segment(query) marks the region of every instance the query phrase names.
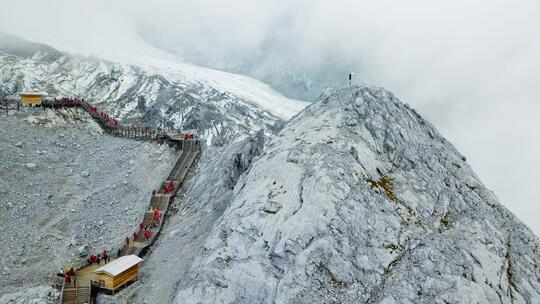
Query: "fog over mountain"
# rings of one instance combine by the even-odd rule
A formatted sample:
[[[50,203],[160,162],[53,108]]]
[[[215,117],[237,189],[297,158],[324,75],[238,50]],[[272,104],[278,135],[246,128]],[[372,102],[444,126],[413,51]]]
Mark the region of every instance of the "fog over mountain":
[[[447,3],[419,0],[397,3],[391,1],[313,0],[154,1],[0,0],[0,248],[0,304],[70,304],[187,303],[276,304],[284,303],[395,304],[531,304],[540,303],[540,195],[535,187],[540,177],[539,93],[540,49],[540,4],[532,1],[458,0]],[[46,92],[55,99],[21,92]]]
[[[536,120],[540,112],[540,106],[536,101],[539,95],[540,43],[538,36],[540,5],[537,1],[467,1],[461,0],[444,3],[422,0],[397,3],[390,1],[282,1],[256,1],[238,0],[226,3],[208,0],[164,1],[90,1],[13,1],[1,0],[0,31],[49,44],[62,50],[101,55],[108,58],[130,56],[149,57],[188,62],[251,76],[265,82],[288,97],[312,101],[328,86],[341,86],[347,83],[346,75],[352,70],[355,74],[354,81],[384,86],[390,89],[436,124],[443,134],[461,150],[489,188],[493,189],[502,202],[539,233],[538,218],[540,194],[534,190],[540,173],[537,157],[540,153],[540,134]]]

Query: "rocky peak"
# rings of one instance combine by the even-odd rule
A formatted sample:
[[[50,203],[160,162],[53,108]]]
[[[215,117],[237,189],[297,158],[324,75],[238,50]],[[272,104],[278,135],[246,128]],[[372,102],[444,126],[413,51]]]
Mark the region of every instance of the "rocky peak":
[[[364,85],[329,91],[289,122],[236,185],[233,201],[211,233],[187,277],[180,282],[176,303],[220,302],[225,303],[467,303],[540,303],[540,242],[534,234],[498,202],[494,194],[483,185],[459,152],[411,108],[384,89]]]

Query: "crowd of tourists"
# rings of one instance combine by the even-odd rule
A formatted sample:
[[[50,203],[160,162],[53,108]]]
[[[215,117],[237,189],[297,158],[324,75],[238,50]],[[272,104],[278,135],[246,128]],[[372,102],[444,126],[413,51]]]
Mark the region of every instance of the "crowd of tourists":
[[[105,265],[106,264],[109,262],[111,257],[110,256],[106,250],[103,250],[103,252],[96,255],[92,255],[88,258],[88,262],[91,264],[96,264],[100,265],[103,261]]]

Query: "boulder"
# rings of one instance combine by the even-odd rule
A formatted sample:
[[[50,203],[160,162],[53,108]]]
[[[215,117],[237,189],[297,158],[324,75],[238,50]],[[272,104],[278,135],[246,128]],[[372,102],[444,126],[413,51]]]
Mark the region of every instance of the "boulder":
[[[33,163],[27,163],[26,162],[25,167],[30,170],[35,170],[37,167],[37,165]]]
[[[77,252],[79,257],[84,257],[88,256],[88,245],[85,244],[77,248]]]

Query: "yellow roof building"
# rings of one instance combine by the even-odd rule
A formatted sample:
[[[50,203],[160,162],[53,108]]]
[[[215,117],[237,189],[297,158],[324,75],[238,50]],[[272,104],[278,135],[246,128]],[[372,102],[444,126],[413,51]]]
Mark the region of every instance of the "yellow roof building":
[[[125,255],[93,271],[95,272],[100,283],[100,287],[114,292],[116,290],[126,285],[130,282],[136,280],[139,274],[139,263],[141,263],[142,259],[135,255]]]
[[[45,96],[47,95],[46,93],[38,92],[22,92],[24,93],[20,93],[20,99],[22,104],[29,105],[41,105]]]

